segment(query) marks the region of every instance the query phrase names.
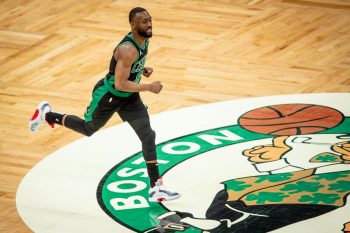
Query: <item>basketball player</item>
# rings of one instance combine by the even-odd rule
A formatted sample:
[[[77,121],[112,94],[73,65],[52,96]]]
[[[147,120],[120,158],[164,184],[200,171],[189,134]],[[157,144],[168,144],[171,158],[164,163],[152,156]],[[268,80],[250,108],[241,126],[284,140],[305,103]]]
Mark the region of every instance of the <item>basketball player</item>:
[[[123,121],[127,121],[136,133],[142,143],[142,151],[145,160],[150,181],[149,201],[154,202],[172,200],[179,198],[180,194],[169,190],[163,186],[161,178],[159,174],[156,151],[155,139],[156,135],[151,127],[148,112],[140,97],[139,92],[148,91],[157,94],[162,90],[162,85],[158,80],[149,84],[140,84],[142,74],[143,76],[150,77],[154,70],[149,67],[144,67],[148,50],[149,40],[152,36],[152,19],[146,9],[140,7],[136,7],[129,12],[129,19],[131,30],[115,48],[110,63],[108,74],[96,84],[93,90],[91,103],[87,108],[84,115],[84,120],[76,116],[52,112],[49,103],[45,101],[40,103],[30,121],[29,125],[31,132],[36,132],[41,125],[46,122],[53,127],[55,123],[61,125],[87,136],[90,136],[106,124],[106,123],[116,111]]]

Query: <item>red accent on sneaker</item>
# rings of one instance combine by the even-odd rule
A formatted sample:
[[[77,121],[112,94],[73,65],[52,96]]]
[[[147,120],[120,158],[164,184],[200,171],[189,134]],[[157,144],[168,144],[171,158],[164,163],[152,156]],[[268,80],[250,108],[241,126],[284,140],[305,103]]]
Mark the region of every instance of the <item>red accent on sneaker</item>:
[[[158,198],[157,201],[158,202],[166,201],[166,199],[164,198]]]
[[[50,128],[54,128],[55,124],[56,123],[52,123],[46,122],[52,127]]]
[[[37,108],[31,119],[32,120],[33,120],[39,115],[39,111]]]

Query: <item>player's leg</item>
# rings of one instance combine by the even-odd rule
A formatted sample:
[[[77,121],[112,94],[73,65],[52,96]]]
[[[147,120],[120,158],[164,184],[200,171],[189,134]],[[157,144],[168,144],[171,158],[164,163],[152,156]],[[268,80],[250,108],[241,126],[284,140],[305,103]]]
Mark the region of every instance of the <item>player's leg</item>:
[[[100,129],[110,118],[113,114],[109,114],[99,118],[94,118],[93,120],[89,121],[88,122],[74,115],[70,115],[57,113],[53,112],[50,112],[46,114],[46,120],[50,125],[51,121],[61,125],[73,130],[86,136],[90,136]],[[58,121],[56,120],[59,119]]]
[[[141,100],[139,94],[135,93],[128,100],[123,106],[123,107],[119,109],[118,113],[123,120],[128,122],[135,132],[139,138],[142,144],[142,148],[143,156],[145,160],[148,173],[150,180],[150,201],[155,201],[172,200],[176,199],[180,197],[179,193],[170,191],[163,185],[162,180],[159,174],[155,140],[156,139],[156,135],[155,131],[151,128],[149,116],[147,110],[145,106]]]
[[[159,174],[157,158],[155,141],[156,135],[154,131],[150,126],[150,122],[148,117],[142,118],[131,121],[128,122],[134,130],[138,136],[142,143],[142,148],[143,156],[145,160],[147,169],[149,175],[150,183],[151,188],[149,192],[149,201],[156,202],[174,200],[180,198],[181,195],[179,193],[171,191],[166,187],[164,186],[161,178]]]
[[[150,125],[149,118],[145,117],[146,118],[142,118],[131,121],[128,121],[128,122],[135,132],[139,138],[142,144],[142,148],[143,156],[145,160],[150,180],[150,186],[153,187],[155,186],[157,181],[160,177],[158,169],[158,165],[156,151],[155,139],[156,135],[154,130],[152,130]]]
[[[104,86],[102,80],[96,84],[96,85],[93,91],[92,100],[86,111],[84,115],[85,120],[73,115],[63,114],[51,111],[51,106],[45,101],[39,104],[30,122],[30,128],[32,132],[36,132],[41,125],[46,122],[50,124],[53,127],[54,124],[58,124],[66,127],[87,136],[90,136],[103,126],[104,126],[114,113],[117,105],[117,101],[113,101],[113,96],[108,92]]]
[[[125,100],[124,104],[122,106],[118,111],[119,116],[121,117],[123,121],[127,121],[133,129],[139,138],[142,144],[142,148],[143,156],[145,160],[147,167],[148,173],[150,180],[150,186],[153,187],[159,178],[160,178],[158,168],[155,140],[156,136],[155,132],[151,129],[150,122],[148,112],[140,97],[139,93],[134,93],[132,96]]]

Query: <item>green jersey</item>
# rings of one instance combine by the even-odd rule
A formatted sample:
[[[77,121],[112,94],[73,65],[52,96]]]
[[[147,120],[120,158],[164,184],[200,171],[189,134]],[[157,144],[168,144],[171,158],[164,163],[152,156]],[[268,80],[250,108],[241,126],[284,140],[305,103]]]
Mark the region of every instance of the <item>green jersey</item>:
[[[131,67],[130,72],[128,79],[130,81],[138,83],[140,82],[142,75],[144,66],[146,61],[148,49],[148,39],[145,40],[144,46],[139,45],[130,32],[124,38],[116,47],[113,52],[114,53],[117,48],[125,44],[129,44],[135,47],[137,51],[138,55],[137,59],[134,61]],[[132,94],[131,92],[127,92],[119,91],[115,88],[114,84],[115,78],[115,69],[118,61],[114,58],[114,55],[113,55],[110,62],[109,70],[108,74],[107,74],[104,82],[108,90],[113,94],[120,97],[128,97]]]

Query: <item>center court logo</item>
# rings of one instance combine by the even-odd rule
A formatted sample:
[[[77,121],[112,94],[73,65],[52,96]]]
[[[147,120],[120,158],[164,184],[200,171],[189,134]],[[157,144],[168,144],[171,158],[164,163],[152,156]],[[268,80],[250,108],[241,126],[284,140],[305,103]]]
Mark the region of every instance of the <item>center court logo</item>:
[[[130,127],[125,123],[102,130],[90,137],[84,137],[65,146],[47,156],[28,172],[19,185],[16,195],[16,207],[21,217],[33,232],[91,233],[96,232],[136,232],[149,233],[153,232],[220,233],[261,233],[265,232],[284,233],[306,232],[310,233],[329,232],[342,233],[350,230],[350,161],[350,93],[324,93],[262,97],[228,101],[196,106],[158,114],[151,117],[152,125],[157,133],[157,150],[161,173],[166,185],[183,194],[180,199],[162,203],[148,203],[148,180],[145,163],[142,158],[140,142]]]
[[[272,105],[254,109],[242,115],[235,124],[195,133],[167,141],[157,145],[157,150],[160,173],[164,176],[173,169],[194,159],[205,162],[197,165],[206,164],[205,161],[212,161],[218,150],[226,148],[224,152],[252,168],[250,172],[237,172],[233,163],[231,179],[221,180],[222,189],[213,194],[204,190],[196,190],[202,195],[210,195],[214,197],[210,203],[204,203],[209,207],[205,213],[205,218],[195,215],[197,209],[170,209],[160,203],[148,203],[148,193],[149,187],[146,167],[141,153],[137,153],[114,166],[101,180],[97,192],[97,198],[100,206],[112,219],[136,232],[155,232],[161,228],[162,232],[267,232],[331,212],[346,205],[346,198],[350,190],[350,118],[335,109],[326,106],[299,104],[286,104]],[[224,160],[205,174],[201,174],[191,180],[194,190],[197,182],[206,182],[207,176],[214,176],[226,169]],[[178,182],[185,182],[187,178],[178,172]],[[282,213],[285,217],[283,222],[279,219]]]

